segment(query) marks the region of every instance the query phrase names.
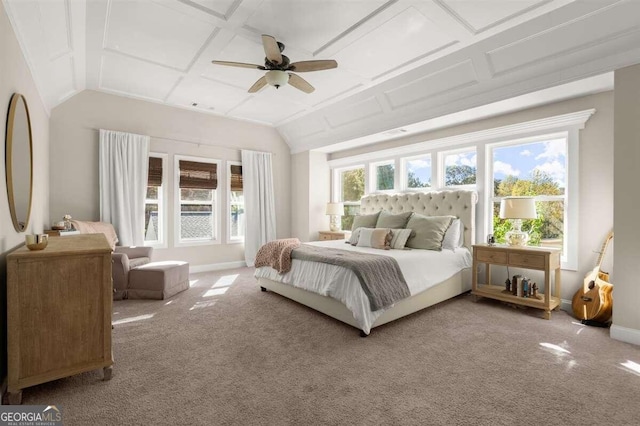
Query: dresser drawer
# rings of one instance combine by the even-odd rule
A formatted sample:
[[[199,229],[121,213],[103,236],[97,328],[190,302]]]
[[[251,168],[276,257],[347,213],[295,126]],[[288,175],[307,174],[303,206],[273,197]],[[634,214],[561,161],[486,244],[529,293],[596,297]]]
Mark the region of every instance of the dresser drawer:
[[[505,252],[489,250],[476,249],[476,256],[477,260],[481,262],[498,263],[507,263],[507,253]]]
[[[322,241],[327,240],[331,240],[332,238],[333,237],[329,234],[326,234],[320,233],[319,238]]]
[[[515,266],[519,266],[529,268],[535,268],[544,269],[545,265],[545,255],[529,254],[509,253],[509,264]]]

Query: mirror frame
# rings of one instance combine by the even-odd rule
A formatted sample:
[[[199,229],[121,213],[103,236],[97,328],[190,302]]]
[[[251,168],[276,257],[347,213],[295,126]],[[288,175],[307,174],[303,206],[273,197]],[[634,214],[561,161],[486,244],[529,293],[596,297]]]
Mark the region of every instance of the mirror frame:
[[[14,93],[11,98],[7,117],[6,128],[5,162],[6,180],[7,191],[10,211],[14,227],[17,232],[23,232],[27,229],[30,219],[33,191],[33,153],[32,132],[29,109],[26,100],[22,94]],[[13,178],[13,169],[12,158],[14,138],[14,124],[16,111],[19,102],[23,103],[26,113],[28,131],[29,157],[30,172],[29,177],[29,199],[26,216],[23,227],[21,225],[16,210],[14,193]],[[14,165],[19,168],[22,165]]]

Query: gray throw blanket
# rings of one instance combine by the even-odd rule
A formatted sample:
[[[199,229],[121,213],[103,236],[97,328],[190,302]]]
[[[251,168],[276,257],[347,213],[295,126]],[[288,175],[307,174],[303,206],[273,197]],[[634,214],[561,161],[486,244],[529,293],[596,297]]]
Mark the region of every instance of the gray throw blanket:
[[[331,264],[347,268],[353,271],[359,280],[363,290],[369,299],[371,310],[376,311],[389,306],[402,299],[410,296],[409,289],[397,261],[391,257],[309,245],[304,244],[294,249],[291,254],[292,259],[297,259]]]

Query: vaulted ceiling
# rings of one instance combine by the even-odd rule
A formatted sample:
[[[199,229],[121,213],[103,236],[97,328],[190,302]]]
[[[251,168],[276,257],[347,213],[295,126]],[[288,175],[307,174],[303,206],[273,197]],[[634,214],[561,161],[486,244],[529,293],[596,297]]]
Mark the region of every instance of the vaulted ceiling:
[[[3,0],[45,103],[49,109],[87,88],[276,126],[294,152],[318,148],[404,126],[519,95],[592,76],[640,62],[640,1],[604,0],[262,0]],[[303,75],[317,90],[307,95],[288,85],[277,90],[270,85],[253,95],[246,91],[265,71],[211,65],[211,59],[263,64],[264,56],[260,34],[271,34],[286,45],[284,53],[294,61],[317,59],[337,59],[338,69],[307,73]]]

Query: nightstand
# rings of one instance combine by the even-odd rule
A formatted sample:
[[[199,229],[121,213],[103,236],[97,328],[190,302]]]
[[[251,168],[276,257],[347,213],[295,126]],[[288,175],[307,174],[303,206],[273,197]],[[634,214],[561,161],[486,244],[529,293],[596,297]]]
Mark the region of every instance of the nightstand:
[[[319,231],[319,239],[320,241],[329,240],[338,240],[345,239],[345,231]]]
[[[560,268],[560,250],[552,248],[532,247],[526,246],[522,247],[516,246],[478,244],[473,246],[472,293],[475,297],[480,296],[494,299],[518,305],[526,306],[544,310],[543,318],[550,319],[551,311],[557,309],[561,303],[560,296],[561,277]],[[505,290],[505,285],[494,285],[491,281],[491,265],[498,265],[544,271],[544,295],[540,295],[540,299],[529,297],[516,296]],[[477,268],[479,263],[484,263],[486,267],[484,284],[478,284]],[[551,296],[551,271],[554,271],[554,292]]]

